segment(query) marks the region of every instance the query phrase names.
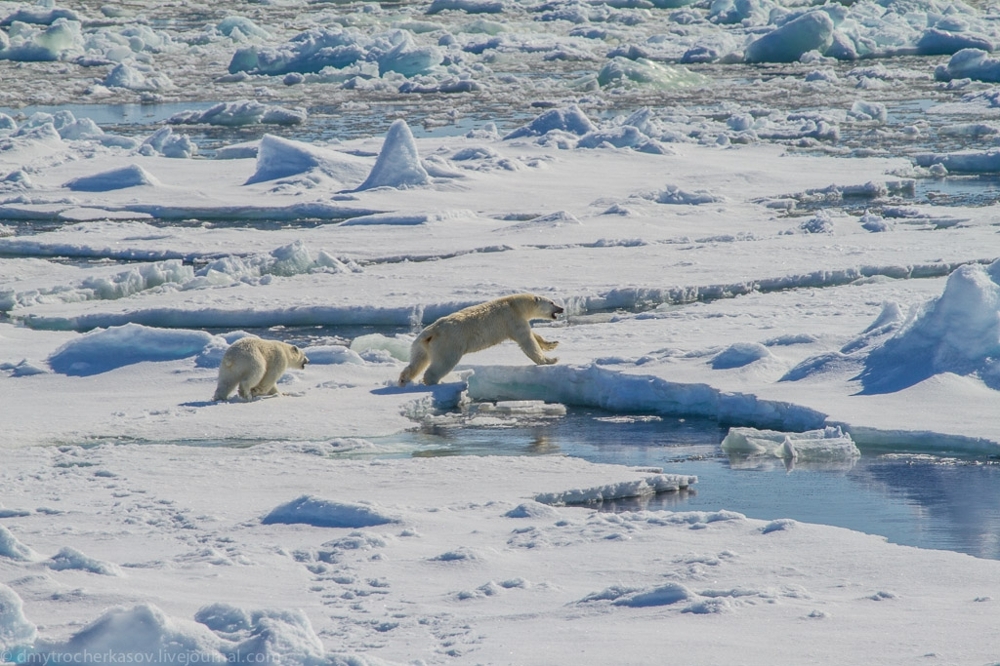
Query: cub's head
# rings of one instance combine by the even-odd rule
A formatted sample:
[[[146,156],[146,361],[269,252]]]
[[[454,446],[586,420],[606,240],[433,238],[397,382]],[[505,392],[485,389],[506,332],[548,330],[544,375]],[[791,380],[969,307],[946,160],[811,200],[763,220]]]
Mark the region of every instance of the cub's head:
[[[288,356],[288,366],[304,370],[305,365],[310,361],[297,346],[289,345],[287,346]]]
[[[557,319],[558,315],[564,312],[564,308],[560,306],[548,298],[536,295],[532,295],[533,301],[533,308],[532,319],[548,319],[553,320]]]

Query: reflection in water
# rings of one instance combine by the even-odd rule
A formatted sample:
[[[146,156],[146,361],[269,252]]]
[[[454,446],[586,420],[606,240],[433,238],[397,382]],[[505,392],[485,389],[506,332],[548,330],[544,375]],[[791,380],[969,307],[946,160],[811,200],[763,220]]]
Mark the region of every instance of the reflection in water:
[[[807,471],[820,472],[847,472],[854,468],[859,459],[854,457],[838,460],[801,460],[793,457],[785,458],[780,458],[773,455],[749,455],[737,453],[727,454],[730,469],[737,470],[772,471],[778,470],[790,473],[796,470],[803,472]]]
[[[867,467],[865,476],[872,483],[882,484],[887,491],[914,504],[921,513],[920,523],[930,531],[945,529],[955,541],[962,544],[961,551],[980,557],[1000,559],[1000,466],[996,461],[944,459],[931,456],[896,456],[882,456]]]
[[[684,511],[689,509],[687,502],[698,492],[693,487],[672,492],[667,492],[654,495],[646,495],[637,497],[606,500],[595,506],[589,506],[605,512],[650,511],[662,510]]]
[[[1000,463],[909,454],[865,455],[852,461],[790,465],[776,457],[727,458],[718,446],[728,430],[714,421],[609,414],[571,410],[565,417],[518,414],[488,419],[472,414],[448,416],[423,430],[392,439],[414,455],[570,455],[601,463],[663,468],[665,473],[697,475],[700,481],[692,490],[604,503],[596,508],[608,511],[664,510],[677,511],[733,510],[763,521],[784,518],[843,527],[886,537],[890,542],[927,548],[948,549],[986,558],[1000,559]],[[562,488],[542,488],[538,491],[556,491]]]

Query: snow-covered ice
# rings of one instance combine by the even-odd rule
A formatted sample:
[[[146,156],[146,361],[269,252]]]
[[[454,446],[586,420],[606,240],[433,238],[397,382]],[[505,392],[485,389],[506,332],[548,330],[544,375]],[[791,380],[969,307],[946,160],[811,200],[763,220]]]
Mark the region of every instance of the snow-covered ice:
[[[685,512],[683,502],[700,484],[686,469],[599,464],[559,455],[404,458],[391,436],[449,419],[495,425],[562,418],[578,407],[605,410],[624,419],[704,417],[731,426],[719,449],[735,470],[767,458],[789,472],[847,469],[864,453],[943,452],[987,460],[1000,452],[1000,294],[993,175],[999,171],[998,8],[939,0],[807,4],[767,0],[556,2],[450,0],[392,5],[285,0],[249,6],[0,2],[0,410],[5,438],[0,473],[0,663],[108,661],[318,664],[651,663],[670,658],[692,663],[989,663],[1000,649],[993,625],[1000,561],[889,544],[877,536],[775,516],[751,520],[736,506]],[[510,343],[470,355],[439,386],[395,386],[417,330],[462,307],[517,291],[540,293],[565,305],[567,318],[535,325],[558,344],[558,364],[536,368]],[[296,341],[312,362],[281,377],[279,397],[212,402],[220,358],[233,341],[250,334]],[[599,513],[600,501],[676,494],[675,510]],[[110,110],[122,122],[94,120]]]

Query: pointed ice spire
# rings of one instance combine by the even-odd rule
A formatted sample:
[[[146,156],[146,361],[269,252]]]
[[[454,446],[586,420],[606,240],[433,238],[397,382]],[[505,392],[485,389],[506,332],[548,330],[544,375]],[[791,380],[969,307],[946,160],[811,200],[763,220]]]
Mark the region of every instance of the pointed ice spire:
[[[421,164],[414,138],[404,119],[397,119],[390,127],[387,133],[379,156],[367,179],[356,189],[364,190],[380,187],[402,188],[427,184],[430,180],[430,176]]]

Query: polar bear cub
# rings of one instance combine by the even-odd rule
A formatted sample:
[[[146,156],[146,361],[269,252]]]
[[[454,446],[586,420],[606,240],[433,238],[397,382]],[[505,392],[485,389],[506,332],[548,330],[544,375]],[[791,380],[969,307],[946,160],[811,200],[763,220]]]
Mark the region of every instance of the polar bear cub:
[[[399,383],[403,387],[425,370],[422,383],[429,385],[436,384],[457,365],[463,355],[488,348],[509,339],[514,340],[525,354],[535,363],[541,365],[556,363],[558,359],[544,356],[543,351],[552,351],[559,343],[547,341],[531,329],[530,321],[536,319],[554,319],[565,310],[550,299],[529,293],[506,296],[469,307],[441,318],[422,330],[412,344],[409,364],[400,374]]]
[[[303,369],[308,362],[308,357],[297,347],[281,341],[267,340],[254,337],[244,337],[235,341],[225,352],[219,370],[218,383],[213,399],[217,401],[226,400],[237,386],[239,396],[244,400],[248,401],[257,396],[279,394],[276,384],[288,367]]]

